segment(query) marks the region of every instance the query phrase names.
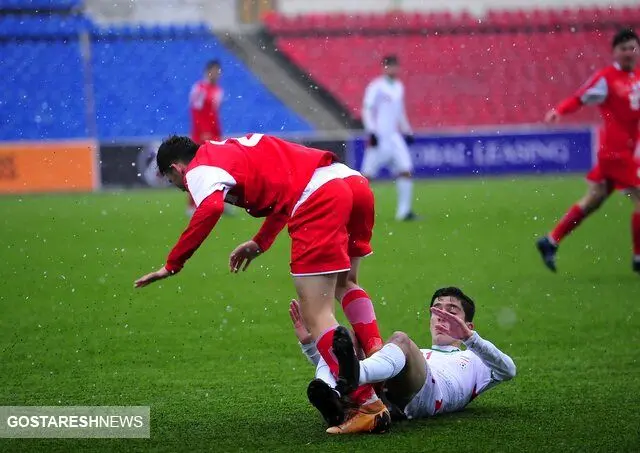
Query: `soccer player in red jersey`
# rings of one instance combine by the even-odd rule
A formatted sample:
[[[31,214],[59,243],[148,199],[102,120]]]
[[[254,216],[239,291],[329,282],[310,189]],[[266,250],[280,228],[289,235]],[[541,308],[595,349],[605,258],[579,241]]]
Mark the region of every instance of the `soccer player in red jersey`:
[[[211,60],[205,64],[203,79],[193,84],[189,96],[189,105],[191,120],[191,139],[198,144],[202,144],[206,141],[211,140],[222,140],[222,130],[219,112],[224,93],[218,82],[221,75],[221,63],[217,60]],[[192,215],[196,207],[192,199],[189,195],[187,212],[189,216]]]
[[[562,116],[576,111],[584,105],[598,105],[604,122],[600,129],[597,163],[587,175],[588,185],[587,193],[571,207],[551,232],[536,243],[546,267],[556,272],[556,255],[560,242],[580,224],[584,219],[597,210],[615,189],[625,190],[634,204],[631,225],[633,248],[633,270],[640,273],[640,163],[633,158],[638,140],[640,117],[640,72],[636,67],[640,44],[637,33],[627,29],[618,32],[613,39],[613,64],[597,72],[572,96],[566,99],[546,114],[545,122],[555,122]]]
[[[231,254],[229,260],[231,271],[245,270],[252,260],[269,249],[279,232],[287,225],[291,240],[291,269],[303,316],[321,354],[334,374],[338,374],[338,363],[332,351],[333,337],[338,324],[334,315],[333,297],[340,299],[343,309],[366,353],[370,355],[383,346],[371,299],[357,283],[357,272],[360,259],[371,253],[370,241],[374,222],[374,199],[367,180],[356,171],[339,162],[333,153],[305,147],[262,134],[253,134],[241,138],[207,142],[200,146],[187,137],[171,137],[163,142],[157,153],[158,170],[176,186],[190,193],[197,206],[188,226],[169,254],[165,266],[136,280],[137,288],[178,273],[209,234],[222,214],[224,201],[242,207],[253,217],[267,217],[254,239],[238,246]],[[371,385],[364,385],[348,396],[361,407],[354,414],[353,432],[376,432],[386,430],[390,422],[389,412],[376,395]],[[342,396],[328,388],[309,387],[308,394],[310,401],[323,413]]]

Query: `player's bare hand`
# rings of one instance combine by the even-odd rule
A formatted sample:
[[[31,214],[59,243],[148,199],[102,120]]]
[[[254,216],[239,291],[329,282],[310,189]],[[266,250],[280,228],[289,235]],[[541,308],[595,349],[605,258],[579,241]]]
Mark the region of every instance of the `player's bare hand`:
[[[557,123],[559,120],[560,116],[557,110],[553,108],[548,111],[545,115],[544,121],[547,123]]]
[[[432,306],[430,310],[432,315],[437,317],[438,322],[435,326],[436,332],[447,335],[458,340],[466,340],[472,336],[473,332],[467,325],[464,320],[444,310]]]
[[[312,342],[312,337],[305,324],[301,314],[300,309],[299,303],[297,300],[293,299],[290,304],[289,308],[289,312],[293,325],[295,334],[301,344],[308,344]]]
[[[230,255],[229,260],[230,272],[236,273],[240,270],[245,271],[253,259],[260,255],[261,251],[259,246],[255,241],[251,240],[239,245]]]
[[[135,287],[138,288],[146,286],[156,281],[161,280],[172,275],[164,266],[162,268],[154,272],[152,272],[136,280],[134,284]]]

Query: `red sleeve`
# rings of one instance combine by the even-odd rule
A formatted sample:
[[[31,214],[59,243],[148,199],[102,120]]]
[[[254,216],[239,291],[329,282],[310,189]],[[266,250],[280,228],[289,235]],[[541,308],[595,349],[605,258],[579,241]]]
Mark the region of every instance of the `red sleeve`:
[[[287,223],[289,217],[285,214],[275,213],[267,216],[260,229],[253,239],[258,245],[262,252],[266,251],[271,247],[277,236]]]
[[[560,115],[563,115],[575,112],[584,105],[600,104],[606,99],[608,89],[605,75],[605,71],[600,71],[591,76],[577,91],[574,95],[564,100],[557,105],[556,109]]]
[[[563,115],[575,112],[583,105],[581,100],[579,96],[575,95],[564,100],[557,105],[556,110],[560,115]]]
[[[216,191],[210,195],[198,206],[191,219],[187,227],[180,237],[178,241],[169,254],[165,267],[172,274],[180,271],[183,267],[185,263],[199,247],[208,236],[220,218],[224,210],[223,191]]]

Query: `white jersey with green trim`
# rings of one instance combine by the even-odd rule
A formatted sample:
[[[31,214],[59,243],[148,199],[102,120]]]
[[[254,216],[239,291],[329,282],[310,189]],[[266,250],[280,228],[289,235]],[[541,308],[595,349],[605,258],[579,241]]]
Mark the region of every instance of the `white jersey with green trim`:
[[[475,331],[471,338],[464,343],[467,349],[462,350],[454,346],[439,346],[435,345],[430,349],[420,349],[426,361],[426,377],[424,386],[405,408],[405,414],[410,418],[418,418],[432,416],[439,413],[454,412],[462,409],[478,395],[503,381],[508,380],[515,376],[516,368],[513,360],[488,341],[481,338]]]

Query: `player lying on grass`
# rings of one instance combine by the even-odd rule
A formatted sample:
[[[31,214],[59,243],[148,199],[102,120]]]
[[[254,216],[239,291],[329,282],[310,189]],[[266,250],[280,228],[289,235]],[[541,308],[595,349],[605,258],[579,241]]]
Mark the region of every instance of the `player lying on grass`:
[[[238,246],[231,254],[229,261],[231,271],[246,270],[250,262],[270,247],[281,230],[287,225],[291,241],[291,271],[305,321],[318,350],[336,377],[339,365],[331,352],[334,332],[338,324],[334,315],[333,297],[340,300],[344,311],[366,353],[371,354],[383,346],[370,297],[356,284],[360,258],[372,253],[370,243],[374,221],[374,198],[367,180],[356,171],[338,162],[334,153],[305,147],[263,134],[253,134],[242,138],[206,142],[200,146],[187,137],[174,136],[162,142],[157,155],[158,170],[177,187],[190,193],[197,206],[188,226],[170,253],[163,267],[138,279],[134,286],[141,287],[178,273],[210,233],[220,218],[225,201],[243,208],[253,217],[267,217],[254,239]],[[355,390],[351,396],[360,406],[359,415],[352,425],[354,431],[382,431],[390,421],[389,411],[378,398],[369,383]]]
[[[622,30],[615,35],[612,43],[614,63],[597,72],[579,89],[577,93],[561,102],[558,106],[547,113],[545,121],[556,122],[563,116],[579,110],[583,105],[598,105],[603,121],[600,131],[600,137],[596,164],[587,175],[588,188],[586,194],[570,208],[549,234],[538,240],[537,246],[545,265],[552,271],[556,272],[556,254],[561,241],[602,205],[616,189],[625,190],[635,206],[631,218],[631,228],[633,248],[632,269],[640,274],[640,161],[634,159],[634,153],[638,144],[638,132],[640,120],[640,72],[636,67],[640,43],[637,34],[631,30]]]
[[[349,402],[339,396],[349,393],[354,386],[383,382],[387,405],[393,409],[392,413],[400,418],[421,418],[461,410],[478,395],[500,383],[512,379],[516,374],[516,367],[512,359],[473,330],[474,302],[458,288],[451,287],[437,290],[431,298],[430,328],[432,339],[431,349],[420,349],[405,332],[395,332],[381,350],[361,362],[357,357],[351,337],[346,329],[340,327],[334,336],[333,350],[340,364],[339,380],[334,380],[316,349],[299,313],[296,301],[290,304],[290,313],[296,335],[306,356],[316,367],[316,378],[313,382],[317,394],[323,394],[325,404],[315,404],[330,426],[328,431],[338,433],[349,429],[350,418],[336,427],[336,420],[341,420],[345,411],[349,411]]]

